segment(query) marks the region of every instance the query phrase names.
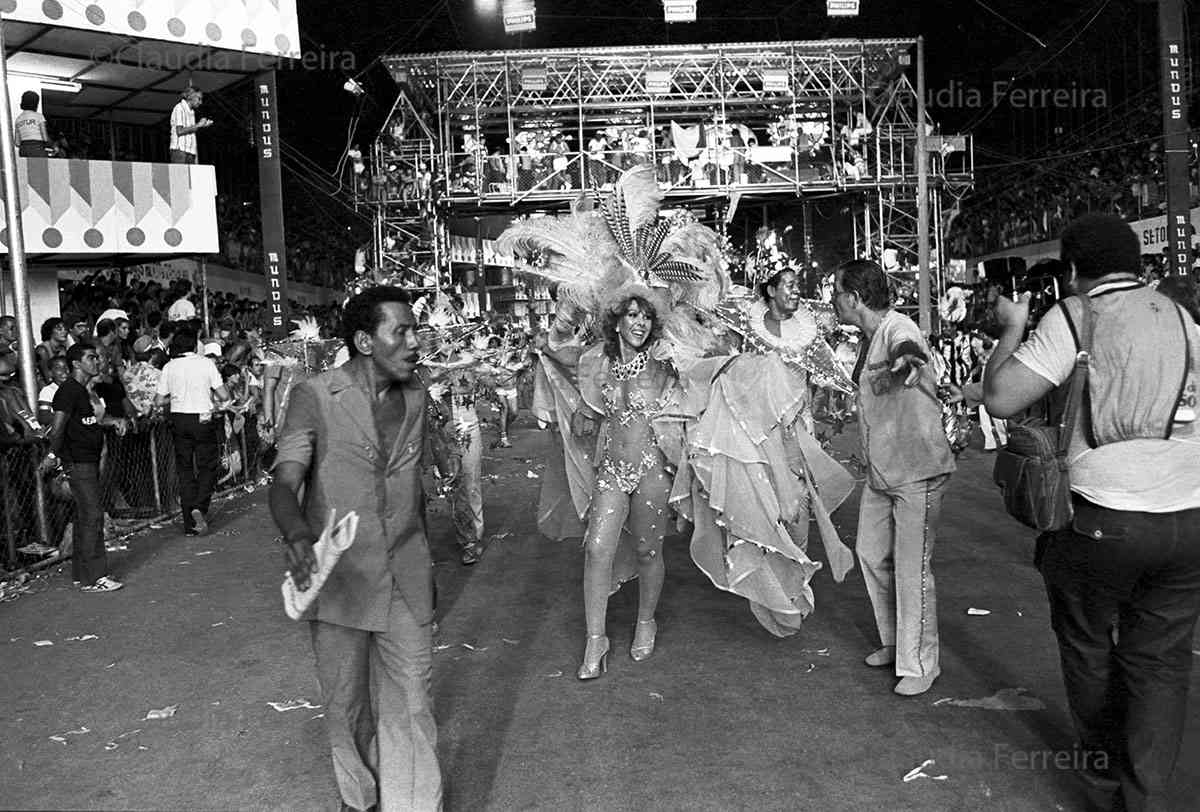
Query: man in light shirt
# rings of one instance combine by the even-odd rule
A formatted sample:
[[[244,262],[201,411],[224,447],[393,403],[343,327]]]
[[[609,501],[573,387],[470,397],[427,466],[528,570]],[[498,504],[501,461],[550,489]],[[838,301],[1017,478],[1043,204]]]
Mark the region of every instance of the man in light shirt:
[[[179,483],[180,502],[185,535],[194,536],[207,533],[207,514],[218,472],[221,421],[214,417],[215,406],[214,397],[227,402],[229,395],[214,361],[196,353],[197,334],[190,325],[176,331],[171,343],[172,358],[163,369],[156,391],[156,409],[169,409]]]
[[[985,372],[984,401],[992,416],[1012,417],[1070,382],[1085,335],[1091,334],[1084,394],[1067,452],[1073,513],[1070,527],[1043,534],[1036,543],[1035,562],[1045,583],[1067,696],[1082,752],[1093,755],[1078,765],[1094,809],[1148,810],[1172,809],[1171,781],[1186,726],[1194,632],[1200,612],[1200,426],[1195,413],[1196,391],[1200,383],[1200,340],[1190,314],[1140,281],[1141,259],[1138,235],[1115,214],[1088,214],[1069,224],[1061,236],[1062,260],[1069,265],[1075,293],[1043,315],[1034,332],[1022,342],[1029,317],[1029,295],[997,301],[996,315],[1003,332]]]
[[[195,134],[200,130],[211,126],[213,122],[207,118],[196,120],[194,110],[202,103],[203,95],[199,90],[190,87],[183,91],[181,99],[172,110],[170,122],[170,163],[197,164],[197,144]]]
[[[190,284],[185,281],[181,283],[179,298],[172,303],[168,309],[167,314],[168,321],[173,322],[190,321],[197,318],[197,307],[189,300]]]
[[[50,141],[45,118],[39,111],[40,96],[34,91],[27,91],[22,94],[20,106],[21,110],[14,122],[16,138],[18,145],[18,154],[22,157],[49,157],[49,145]]]

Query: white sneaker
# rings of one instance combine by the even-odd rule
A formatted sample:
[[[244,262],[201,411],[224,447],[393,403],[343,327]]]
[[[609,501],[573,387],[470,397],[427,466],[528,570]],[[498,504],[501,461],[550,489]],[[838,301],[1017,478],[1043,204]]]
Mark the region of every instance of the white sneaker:
[[[193,520],[193,526],[198,535],[205,535],[208,530],[207,522],[205,517],[199,509],[193,509],[191,512],[191,516]]]

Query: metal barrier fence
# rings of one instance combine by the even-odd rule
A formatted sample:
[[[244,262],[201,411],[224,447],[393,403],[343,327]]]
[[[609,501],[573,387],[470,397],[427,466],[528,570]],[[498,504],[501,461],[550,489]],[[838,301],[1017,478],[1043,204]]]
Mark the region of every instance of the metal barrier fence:
[[[46,441],[40,440],[0,447],[0,570],[11,571],[27,567],[47,558],[47,547],[66,553],[64,534],[74,515],[74,504],[42,464],[48,449]],[[123,437],[106,430],[100,469],[103,503],[107,516],[117,523],[160,520],[178,512],[178,482],[175,446],[169,419],[141,419]],[[219,412],[213,418],[222,421],[215,496],[257,482],[263,473],[261,458],[263,449],[254,415],[245,416]]]

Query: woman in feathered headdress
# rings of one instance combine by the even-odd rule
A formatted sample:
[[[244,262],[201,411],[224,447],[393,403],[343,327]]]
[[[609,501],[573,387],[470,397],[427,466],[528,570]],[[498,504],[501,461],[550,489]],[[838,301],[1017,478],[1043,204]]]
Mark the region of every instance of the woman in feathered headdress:
[[[619,287],[603,304],[600,330],[603,341],[580,356],[578,378],[582,404],[572,417],[571,430],[576,438],[595,441],[596,476],[591,497],[585,539],[584,599],[588,638],[579,679],[597,678],[604,670],[610,645],[606,632],[607,603],[615,581],[618,585],[635,560],[639,594],[638,615],[629,655],[636,661],[645,660],[653,651],[657,632],[655,614],[665,575],[662,546],[669,520],[668,505],[671,483],[666,456],[660,448],[655,423],[674,406],[676,374],[670,362],[654,354],[663,326],[663,315],[669,306],[663,296],[643,285],[632,283]],[[614,566],[621,555],[622,567]]]
[[[723,314],[730,292],[715,233],[695,224],[680,227],[658,217],[661,195],[650,168],[627,171],[596,211],[577,207],[568,217],[535,219],[513,226],[500,237],[500,248],[537,261],[525,270],[559,285],[559,314],[543,357],[543,373],[552,386],[557,423],[577,429],[564,437],[564,464],[574,510],[587,519],[588,561],[585,589],[589,639],[580,678],[599,676],[609,644],[603,625],[608,589],[626,574],[644,573],[633,647],[636,660],[648,655],[654,643],[653,611],[662,583],[661,543],[670,507],[694,522],[692,556],[718,587],[749,598],[762,624],[776,634],[790,634],[812,607],[807,582],[817,567],[781,528],[781,522],[797,518],[801,480],[792,472],[820,454],[819,446],[783,442],[779,428],[793,423],[798,409],[794,385],[777,353],[753,358],[729,357],[729,332],[751,331]],[[639,319],[653,308],[653,329],[663,336],[656,342],[618,340],[621,320]],[[597,346],[580,353],[586,333],[606,332],[608,351]],[[577,434],[592,427],[603,439],[597,450],[581,446]],[[549,534],[570,526],[542,513],[538,525]],[[816,488],[826,472],[821,466],[809,479]],[[795,353],[798,365],[811,361],[809,353]],[[635,544],[643,555],[633,567]],[[621,524],[629,531],[622,543]]]

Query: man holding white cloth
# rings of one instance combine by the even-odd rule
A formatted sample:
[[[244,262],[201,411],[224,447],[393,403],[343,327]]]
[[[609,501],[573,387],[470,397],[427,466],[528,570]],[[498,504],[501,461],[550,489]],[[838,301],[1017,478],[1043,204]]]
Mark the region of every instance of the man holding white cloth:
[[[442,808],[442,781],[436,753],[437,732],[431,697],[433,600],[432,562],[426,535],[421,474],[426,441],[436,438],[426,425],[431,402],[416,372],[418,343],[407,290],[375,286],[349,299],[341,317],[350,361],[300,384],[292,392],[280,437],[269,500],[272,514],[284,537],[288,569],[297,588],[305,591],[316,568],[313,546],[332,509],[341,517],[354,510],[359,519],[356,539],[334,565],[305,619],[309,619],[337,783],[343,809],[423,812]],[[437,455],[442,473],[456,475],[458,459]]]

